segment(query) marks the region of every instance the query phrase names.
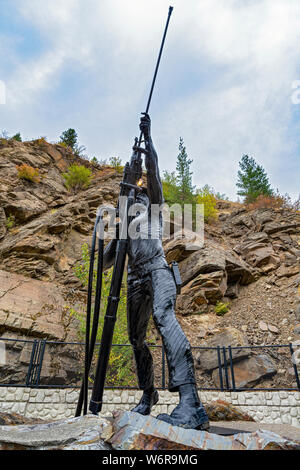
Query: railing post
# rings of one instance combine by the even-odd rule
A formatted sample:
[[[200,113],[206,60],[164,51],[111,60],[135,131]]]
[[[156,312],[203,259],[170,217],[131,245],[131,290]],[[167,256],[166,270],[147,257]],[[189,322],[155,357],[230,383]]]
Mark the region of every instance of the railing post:
[[[229,353],[230,367],[231,372],[232,390],[235,391],[236,391],[235,381],[234,372],[233,362],[232,355],[232,349],[230,345],[228,348]]]
[[[34,340],[32,348],[31,356],[28,368],[26,379],[26,387],[30,387],[31,378],[32,374],[32,368],[35,360],[37,345],[37,340]]]
[[[300,383],[298,370],[297,365],[294,361],[293,359],[294,351],[292,343],[289,344],[292,360],[295,376],[298,389],[300,390]]]
[[[37,364],[38,368],[36,374],[35,386],[37,387],[39,386],[41,370],[42,368],[43,361],[45,350],[46,345],[46,341],[44,339],[40,344],[39,355]]]
[[[229,382],[228,371],[227,362],[226,351],[226,347],[223,346],[223,351],[224,365],[225,379],[226,385],[226,389],[229,390],[230,390]]]
[[[217,347],[218,365],[219,372],[220,388],[222,392],[224,390],[223,381],[222,364],[221,359],[220,346]]]
[[[45,339],[42,341],[34,340],[31,355],[31,357],[26,378],[26,387],[38,387],[39,385],[40,376],[44,355],[46,343]]]

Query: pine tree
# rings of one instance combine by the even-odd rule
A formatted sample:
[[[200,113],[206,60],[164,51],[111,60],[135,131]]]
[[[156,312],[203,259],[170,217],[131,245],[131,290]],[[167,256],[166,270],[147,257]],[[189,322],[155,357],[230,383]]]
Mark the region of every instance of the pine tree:
[[[250,203],[254,201],[259,195],[272,196],[274,191],[272,190],[266,173],[262,166],[258,165],[253,158],[248,156],[249,155],[244,155],[239,163],[240,169],[238,172],[238,181],[236,185],[240,189],[237,194],[241,196],[245,197],[245,202]]]
[[[184,146],[184,142],[182,138],[180,138],[179,147],[179,154],[178,154],[176,167],[177,175],[176,177],[179,193],[180,204],[188,204],[193,202],[193,195],[195,188],[192,184],[192,173],[190,169],[190,165],[194,161],[189,159],[186,151],[186,147]]]
[[[22,142],[21,134],[19,133],[18,133],[14,135],[11,139],[19,142]]]
[[[78,137],[77,134],[75,130],[70,128],[66,131],[64,131],[60,137],[60,142],[65,144],[73,150],[75,150],[76,149]]]

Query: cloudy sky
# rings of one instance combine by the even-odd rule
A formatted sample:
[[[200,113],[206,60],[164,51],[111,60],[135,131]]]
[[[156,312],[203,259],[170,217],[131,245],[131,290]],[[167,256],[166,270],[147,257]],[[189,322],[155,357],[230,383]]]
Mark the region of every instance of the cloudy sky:
[[[273,187],[296,198],[300,192],[300,0],[173,0],[174,9],[151,109],[154,139],[159,155],[161,169],[175,170],[179,138],[183,137],[189,157],[193,159],[194,185],[208,185],[236,200],[236,177],[239,161],[244,153],[254,157],[266,169]],[[80,143],[86,145],[89,156],[105,159],[117,154],[125,162],[130,155],[133,139],[138,133],[139,114],[145,108],[162,34],[171,0],[53,0],[45,2],[38,0],[0,0],[0,80],[6,84],[6,104],[0,104],[0,130],[5,130],[11,135],[20,131],[24,139],[46,136],[49,141],[57,141],[63,130],[72,127],[78,131]]]

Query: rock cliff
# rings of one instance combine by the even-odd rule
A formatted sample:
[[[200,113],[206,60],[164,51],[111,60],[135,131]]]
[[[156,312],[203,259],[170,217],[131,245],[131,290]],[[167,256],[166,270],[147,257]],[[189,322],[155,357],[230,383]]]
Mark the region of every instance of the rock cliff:
[[[50,145],[42,139],[24,143],[0,139],[0,335],[5,338],[42,339],[65,342],[77,340],[77,324],[67,311],[70,305],[84,312],[85,290],[74,274],[74,266],[81,258],[81,246],[90,242],[97,207],[103,203],[116,203],[121,175],[111,168],[104,168],[77,157],[60,145]],[[219,201],[219,222],[206,226],[204,245],[199,247],[195,233],[186,233],[183,239],[172,237],[164,242],[167,260],[178,260],[183,281],[183,290],[177,301],[177,316],[193,346],[240,346],[270,344],[286,344],[300,339],[300,277],[299,273],[300,245],[300,214],[286,209],[262,209],[249,211],[242,204]],[[233,358],[236,363],[237,384],[251,387],[263,379],[276,385],[293,384],[295,380],[288,353],[260,351],[255,355],[246,350],[237,351]],[[45,383],[50,383],[54,374],[63,384],[78,376],[79,352],[75,353],[64,345],[58,350],[46,354],[42,377]],[[93,174],[92,186],[75,194],[68,192],[64,184],[63,174],[74,162],[89,167]],[[30,349],[12,342],[8,351],[11,367],[4,378],[17,382],[24,373],[29,360]],[[213,385],[217,380],[215,358],[206,353],[195,355],[199,385]],[[25,164],[38,170],[39,181],[28,181],[19,178],[17,167]],[[228,305],[228,312],[221,316],[215,314],[218,301]]]

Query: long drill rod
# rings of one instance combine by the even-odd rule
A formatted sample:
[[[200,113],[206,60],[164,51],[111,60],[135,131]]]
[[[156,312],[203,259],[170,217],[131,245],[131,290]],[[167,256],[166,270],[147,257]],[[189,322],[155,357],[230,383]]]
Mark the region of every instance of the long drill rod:
[[[152,98],[154,88],[156,81],[158,71],[164,46],[167,33],[171,16],[173,9],[172,5],[169,8],[168,16],[163,36],[159,53],[153,78],[150,91],[145,113],[148,113],[150,106]],[[142,131],[140,134],[139,142],[139,146],[140,146],[142,139]]]

